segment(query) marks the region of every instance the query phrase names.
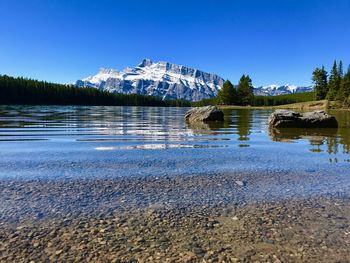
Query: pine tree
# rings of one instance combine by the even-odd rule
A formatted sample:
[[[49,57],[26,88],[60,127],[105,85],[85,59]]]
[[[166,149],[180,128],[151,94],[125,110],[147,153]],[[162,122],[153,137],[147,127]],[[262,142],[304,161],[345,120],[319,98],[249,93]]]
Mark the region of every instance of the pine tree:
[[[344,76],[343,68],[343,64],[341,60],[340,61],[338,67],[338,79],[339,77],[338,82],[339,82],[338,85],[339,85],[335,98],[337,100],[345,101],[344,100],[343,94],[344,96],[342,89],[343,89],[342,87],[342,83]]]
[[[344,76],[341,81],[339,95],[339,99],[348,103],[349,105],[350,103],[350,67],[349,65],[347,72]]]
[[[316,68],[313,73],[312,79],[314,84],[314,89],[316,93],[316,98],[317,100],[321,100],[326,98],[328,92],[328,88],[327,73],[323,65],[322,68]]]
[[[249,105],[253,103],[254,96],[253,92],[253,88],[252,81],[249,76],[250,75],[242,75],[242,77],[240,78],[237,90],[239,100],[241,105]]]
[[[338,68],[338,75],[340,79],[342,79],[344,75],[343,68],[343,64],[342,60],[340,60]]]
[[[226,80],[223,85],[223,87],[219,90],[217,98],[218,98],[218,103],[224,105],[229,105],[237,103],[237,92],[232,83],[228,80]]]
[[[340,84],[339,69],[337,66],[336,59],[333,64],[333,65],[330,76],[329,77],[329,82],[328,86],[329,90],[326,98],[329,100],[334,100],[336,97],[340,88]]]

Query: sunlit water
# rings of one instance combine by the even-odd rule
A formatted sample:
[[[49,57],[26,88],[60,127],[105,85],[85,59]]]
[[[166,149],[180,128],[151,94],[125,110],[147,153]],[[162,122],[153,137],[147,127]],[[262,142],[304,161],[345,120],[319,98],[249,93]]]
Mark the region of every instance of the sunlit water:
[[[0,178],[22,179],[43,178],[49,179],[91,177],[115,177],[140,175],[144,176],[185,175],[236,172],[244,171],[267,172],[300,171],[304,173],[318,173],[338,175],[350,174],[350,112],[332,112],[340,122],[340,128],[328,130],[301,130],[291,129],[282,131],[270,130],[266,122],[271,110],[225,110],[225,122],[208,124],[188,125],[184,120],[184,114],[189,108],[127,107],[86,107],[64,106],[0,106]]]

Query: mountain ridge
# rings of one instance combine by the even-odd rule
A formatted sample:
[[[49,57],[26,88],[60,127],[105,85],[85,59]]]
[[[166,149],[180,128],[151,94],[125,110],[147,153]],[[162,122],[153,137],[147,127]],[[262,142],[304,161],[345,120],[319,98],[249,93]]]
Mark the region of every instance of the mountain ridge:
[[[254,88],[254,94],[256,95],[269,96],[273,96],[290,94],[297,93],[310,92],[314,91],[312,86],[299,86],[288,84],[282,85],[276,84],[272,84],[270,85],[255,87]]]
[[[223,84],[224,79],[215,74],[209,73],[196,69],[163,61],[155,63],[149,59],[145,59],[134,68],[126,68],[122,71],[118,71],[113,69],[109,69],[101,68],[97,74],[77,81],[75,84],[80,87],[85,86],[92,87],[108,91],[129,94],[134,93],[161,97],[164,99],[184,99],[192,101],[196,101],[214,97]]]
[[[219,90],[223,85],[224,79],[218,75],[206,72],[193,68],[175,64],[164,61],[154,62],[150,59],[144,59],[134,68],[127,67],[121,71],[109,68],[100,68],[97,74],[76,81],[75,84],[79,87],[91,87],[114,93],[132,94],[134,93],[138,94],[162,97],[164,99],[183,99],[191,101],[197,101],[212,98],[216,96]],[[273,85],[254,87],[254,95],[278,95],[295,93],[312,91],[312,87],[299,87],[292,85],[279,85],[273,84]]]

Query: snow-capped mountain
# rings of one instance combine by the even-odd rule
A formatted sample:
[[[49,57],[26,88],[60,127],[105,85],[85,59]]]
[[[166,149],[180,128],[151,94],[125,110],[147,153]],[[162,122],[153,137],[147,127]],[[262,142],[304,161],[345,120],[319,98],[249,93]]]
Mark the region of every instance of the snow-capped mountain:
[[[279,85],[273,84],[271,85],[258,87],[254,87],[254,94],[256,95],[260,95],[271,96],[289,94],[296,93],[309,92],[313,91],[313,87],[311,86],[301,87],[293,85],[288,84],[284,85]]]
[[[122,71],[118,71],[113,69],[107,69],[103,68],[95,75],[76,81],[76,85],[81,87],[88,86],[115,93],[133,94],[133,93],[146,95],[159,96],[165,99],[184,99],[192,101],[196,101],[216,96],[218,91],[223,85],[224,79],[217,75],[204,72],[199,70],[162,61],[155,63],[148,59],[144,59],[139,65],[134,68],[127,68]]]
[[[101,68],[97,74],[80,80],[76,81],[75,85],[82,87],[92,87],[114,93],[135,94],[149,95],[162,97],[164,99],[183,99],[193,101],[198,101],[204,99],[215,97],[218,91],[224,83],[224,79],[217,75],[204,72],[199,70],[162,61],[155,63],[148,59],[144,59],[139,65],[134,68],[126,68],[122,71],[118,71],[113,69],[109,69]],[[278,85],[274,84],[269,86],[254,87],[254,94],[270,96],[296,93],[313,91],[312,86],[304,87],[300,87],[288,84],[284,85]]]

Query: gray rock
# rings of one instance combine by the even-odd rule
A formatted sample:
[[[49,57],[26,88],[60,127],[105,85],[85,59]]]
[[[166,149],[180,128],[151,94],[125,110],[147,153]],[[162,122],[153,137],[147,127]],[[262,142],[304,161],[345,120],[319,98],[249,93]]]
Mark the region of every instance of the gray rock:
[[[214,106],[206,106],[204,107],[200,107],[194,108],[188,111],[185,115],[185,117],[186,121],[191,122],[198,122],[205,121],[203,122],[210,121],[223,121],[224,119],[224,114],[221,110]]]
[[[338,128],[338,123],[335,117],[329,115],[324,111],[317,111],[304,113],[300,113],[288,110],[277,110],[269,116],[268,122],[270,126],[277,128]]]

